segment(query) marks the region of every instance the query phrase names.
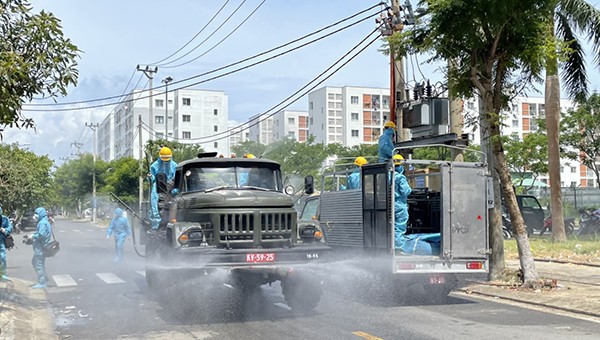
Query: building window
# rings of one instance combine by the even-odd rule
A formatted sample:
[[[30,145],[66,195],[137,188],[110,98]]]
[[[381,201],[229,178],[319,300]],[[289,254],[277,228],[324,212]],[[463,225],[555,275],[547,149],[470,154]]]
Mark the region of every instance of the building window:
[[[155,99],[155,107],[163,107],[164,105],[164,101],[161,99]]]
[[[173,104],[173,100],[171,99],[169,99],[168,102],[168,104]]]
[[[577,186],[577,182],[573,181],[572,181],[570,186],[572,187],[576,187]]]
[[[309,109],[312,110],[313,108],[313,102],[310,102],[309,105]]]
[[[218,127],[216,124],[214,127],[214,132],[218,132]]]
[[[292,139],[295,139],[295,132],[293,131],[289,131],[288,133],[288,137]]]
[[[340,94],[335,94],[335,99],[338,100],[342,100],[342,95]]]
[[[572,166],[570,167],[571,173],[576,173],[576,169],[577,171],[576,167]]]
[[[360,120],[359,119],[359,114],[354,112],[352,113],[351,114],[351,120],[356,121]]]
[[[561,166],[560,168],[560,172],[563,173],[564,171],[564,166]]]
[[[214,114],[215,116],[218,115],[218,109],[214,109]]]
[[[288,118],[288,124],[294,125],[295,123],[295,119],[293,117],[289,117],[291,118]]]
[[[335,99],[335,94],[331,93],[328,93],[328,99],[333,100]]]
[[[513,119],[512,122],[512,127],[517,128],[518,128],[519,124],[519,120],[517,119]]]
[[[475,103],[473,102],[467,102],[467,108],[471,110],[474,110],[475,108]]]
[[[160,115],[162,116],[155,116],[155,123],[158,124],[164,124],[164,116]]]
[[[182,138],[185,139],[191,139],[191,132],[189,131],[183,131],[182,134]]]
[[[351,104],[357,104],[359,103],[359,99],[358,96],[351,96]]]
[[[162,133],[156,133],[156,138],[159,139],[164,139],[164,134]]]
[[[182,105],[185,106],[191,106],[191,98],[182,98]]]
[[[351,133],[352,137],[359,137],[359,131],[357,130],[351,130]]]
[[[214,142],[213,146],[214,144],[214,148],[218,148],[218,142]]]
[[[593,179],[588,179],[587,184],[588,187],[595,187],[595,185],[593,184],[595,184]]]
[[[191,115],[182,115],[182,121],[185,122],[191,122]]]

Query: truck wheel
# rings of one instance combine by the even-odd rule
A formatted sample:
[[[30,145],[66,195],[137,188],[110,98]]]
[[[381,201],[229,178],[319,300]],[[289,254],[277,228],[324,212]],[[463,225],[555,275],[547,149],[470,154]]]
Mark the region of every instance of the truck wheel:
[[[293,311],[303,313],[310,312],[315,309],[320,301],[323,292],[320,283],[305,279],[301,280],[293,279],[286,279],[282,281],[282,289],[285,300],[288,305]]]

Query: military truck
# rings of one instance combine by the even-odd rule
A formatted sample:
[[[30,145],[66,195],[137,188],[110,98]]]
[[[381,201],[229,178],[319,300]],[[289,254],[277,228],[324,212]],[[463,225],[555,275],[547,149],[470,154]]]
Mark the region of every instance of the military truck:
[[[299,225],[320,225],[332,250],[331,258],[360,266],[373,274],[373,280],[368,284],[382,286],[401,297],[404,289],[415,284],[422,286],[429,298],[438,302],[443,302],[461,277],[483,276],[489,269],[489,254],[488,237],[489,233],[488,214],[494,203],[491,188],[491,177],[486,166],[485,155],[481,154],[482,162],[459,162],[406,159],[404,166],[405,174],[412,189],[408,199],[409,217],[405,237],[414,241],[416,250],[418,242],[434,236],[440,241],[429,254],[407,249],[399,249],[395,241],[394,200],[394,166],[391,162],[363,165],[361,173],[362,188],[353,190],[337,190],[348,173],[343,171],[325,174],[323,178],[320,195],[310,197],[306,200]]]
[[[226,271],[232,282],[226,282],[242,290],[253,290],[263,284],[281,281],[284,298],[291,308],[304,311],[316,308],[322,293],[320,280],[309,272],[310,264],[323,258],[324,254],[330,250],[320,228],[297,228],[297,211],[293,207],[292,195],[294,191],[292,186],[283,187],[280,164],[270,160],[253,158],[216,158],[216,153],[200,154],[197,158],[178,163],[173,183],[166,183],[164,175],[157,176],[157,185],[160,196],[159,205],[162,217],[160,228],[148,238],[146,248],[146,279],[150,287],[159,287],[166,282],[210,274],[216,271]]]

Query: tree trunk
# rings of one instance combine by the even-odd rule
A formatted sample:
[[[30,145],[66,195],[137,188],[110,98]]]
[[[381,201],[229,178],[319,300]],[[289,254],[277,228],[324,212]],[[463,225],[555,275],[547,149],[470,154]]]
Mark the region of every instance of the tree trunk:
[[[530,288],[540,288],[540,282],[531,250],[523,218],[520,212],[513,187],[512,181],[504,153],[500,133],[500,123],[499,114],[500,108],[494,108],[492,96],[485,97],[485,109],[484,113],[489,125],[489,134],[493,149],[495,168],[501,185],[506,207],[510,215],[513,231],[516,237],[521,268],[523,272],[523,276],[524,286]],[[491,89],[488,93],[492,93]]]
[[[560,108],[560,84],[558,74],[558,62],[556,58],[549,58],[546,67],[545,94],[545,107],[547,130],[548,154],[548,166],[551,197],[552,231],[552,237],[554,241],[563,242],[567,240],[565,231],[563,209],[561,192],[559,138]],[[554,37],[554,28],[552,24],[551,31]]]

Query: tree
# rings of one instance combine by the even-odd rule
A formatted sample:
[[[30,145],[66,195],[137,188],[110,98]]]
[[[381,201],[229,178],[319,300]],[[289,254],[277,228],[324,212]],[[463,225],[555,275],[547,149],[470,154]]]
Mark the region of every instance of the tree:
[[[268,148],[268,146],[254,141],[246,141],[232,147],[232,152],[237,155],[242,156],[249,153],[254,155],[255,157],[260,158],[263,156]]]
[[[175,162],[179,162],[191,159],[196,158],[198,154],[204,152],[203,148],[195,144],[188,144],[171,141],[167,141],[163,139],[157,140],[148,140],[145,146],[145,159],[143,165],[143,172],[147,173],[151,164],[158,158],[158,153],[162,147],[169,147],[172,151],[173,155],[173,159]]]
[[[548,17],[555,20],[547,20],[547,30],[552,48],[546,62],[545,110],[546,114],[548,135],[548,151],[549,177],[552,205],[552,220],[554,221],[552,231],[553,239],[557,241],[567,241],[564,227],[560,179],[560,153],[559,146],[560,104],[559,60],[563,61],[562,66],[563,70],[562,77],[565,87],[570,97],[579,101],[584,100],[587,96],[587,78],[584,59],[585,53],[576,33],[582,33],[591,38],[595,53],[600,49],[600,12],[592,5],[582,0],[557,0],[554,7],[548,13]],[[596,64],[600,64],[600,59],[597,55],[595,59]],[[558,38],[558,45],[554,43],[554,38]]]
[[[31,209],[40,206],[47,206],[53,197],[53,189],[51,185],[51,178],[50,174],[53,163],[47,156],[38,156],[32,152],[20,148],[16,145],[6,145],[2,144],[0,147],[0,202],[7,214],[18,210],[21,212],[26,209]]]
[[[507,137],[502,137],[506,140],[504,142],[506,153],[506,158],[509,165],[509,170],[513,173],[518,174],[518,179],[515,184],[518,186],[522,186],[529,173],[534,181],[541,174],[548,173],[547,156],[547,138],[545,134],[539,133],[525,135],[521,141],[517,134]]]
[[[76,84],[78,75],[76,60],[79,52],[76,46],[68,39],[63,36],[60,20],[52,14],[43,11],[37,14],[31,14],[32,9],[28,0],[0,0],[0,77],[0,132],[3,130],[1,126],[11,126],[29,128],[34,127],[33,120],[22,115],[21,110],[25,100],[31,100],[34,96],[51,97],[67,94],[67,86]]]
[[[80,213],[82,209],[87,206],[91,206],[91,202],[93,187],[93,174],[96,173],[97,188],[104,186],[102,174],[108,169],[107,163],[98,159],[94,163],[92,154],[82,154],[79,159],[70,160],[60,166],[54,173],[55,183],[60,199],[61,205],[71,211],[76,211]]]
[[[561,122],[561,137],[564,146],[568,147],[567,157],[580,162],[593,171],[596,177],[596,182],[600,184],[600,169],[596,161],[600,158],[600,94],[594,93],[575,110],[571,110],[568,114],[564,116]]]
[[[129,157],[124,157],[112,161],[107,164],[108,167],[106,171],[100,174],[101,182],[105,183],[98,189],[99,193],[106,195],[112,193],[116,195],[127,204],[135,204],[138,200],[138,196],[139,184],[138,180],[139,176],[139,163],[136,159]]]
[[[553,1],[543,0],[463,1],[445,1],[423,0],[422,4],[426,14],[421,21],[395,38],[389,40],[391,47],[396,49],[394,55],[403,55],[410,47],[415,52],[433,53],[433,60],[453,60],[457,66],[449,70],[450,93],[454,96],[472,97],[476,93],[482,104],[480,119],[493,155],[494,175],[498,178],[515,231],[524,278],[524,285],[528,287],[538,287],[540,282],[535,266],[523,220],[516,199],[501,137],[501,113],[508,105],[508,100],[515,89],[519,89],[540,78],[546,55],[548,18],[547,14],[552,10]],[[503,241],[500,218],[500,202],[496,202],[496,206],[491,215],[491,231],[492,259],[490,275],[493,280],[499,278],[504,267],[503,250]]]

